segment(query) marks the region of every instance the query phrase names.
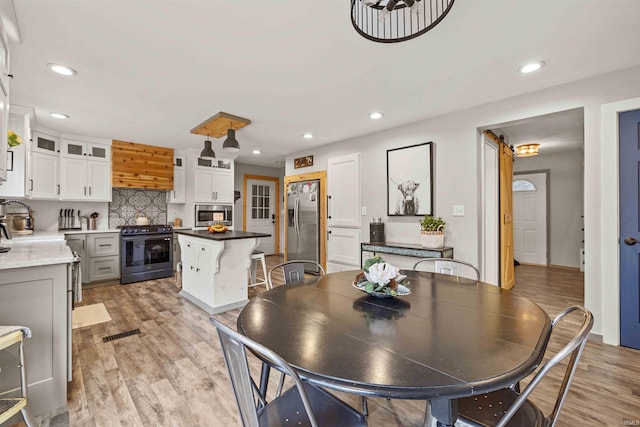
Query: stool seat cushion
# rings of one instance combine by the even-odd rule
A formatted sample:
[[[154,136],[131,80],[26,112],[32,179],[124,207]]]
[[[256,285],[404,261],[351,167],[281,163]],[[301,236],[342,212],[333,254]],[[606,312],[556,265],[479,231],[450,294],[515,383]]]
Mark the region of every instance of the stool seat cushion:
[[[252,252],[252,256],[253,255],[265,254],[264,253],[263,251],[255,250]]]

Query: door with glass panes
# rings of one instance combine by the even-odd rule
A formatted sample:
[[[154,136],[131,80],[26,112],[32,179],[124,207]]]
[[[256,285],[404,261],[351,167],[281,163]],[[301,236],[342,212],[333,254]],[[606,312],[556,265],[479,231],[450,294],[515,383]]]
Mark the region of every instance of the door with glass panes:
[[[276,194],[275,187],[275,182],[271,181],[254,179],[247,179],[246,218],[246,231],[270,234],[270,237],[266,237],[260,238],[260,244],[257,249],[263,251],[267,256],[275,253],[276,218],[275,201]]]

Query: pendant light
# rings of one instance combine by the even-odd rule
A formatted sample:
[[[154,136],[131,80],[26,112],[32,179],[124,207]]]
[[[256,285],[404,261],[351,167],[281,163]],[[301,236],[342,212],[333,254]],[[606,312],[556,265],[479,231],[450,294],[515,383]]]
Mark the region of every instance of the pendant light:
[[[207,158],[216,159],[216,157],[215,153],[212,148],[212,141],[207,138],[208,139],[204,141],[204,147],[200,154],[201,159],[202,158]]]
[[[223,144],[223,148],[224,150],[236,152],[240,150],[240,146],[238,141],[236,140],[235,135],[235,130],[231,129],[227,129],[227,138],[224,142]]]

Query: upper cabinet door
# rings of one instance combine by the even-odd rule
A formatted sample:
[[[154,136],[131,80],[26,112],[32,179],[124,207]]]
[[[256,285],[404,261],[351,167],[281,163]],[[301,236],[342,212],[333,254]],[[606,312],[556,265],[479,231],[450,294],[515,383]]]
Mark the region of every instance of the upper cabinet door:
[[[62,144],[61,156],[67,158],[83,158],[87,156],[86,147],[86,143],[78,141],[69,140],[63,139]]]
[[[13,165],[8,163],[8,158],[7,154],[8,148],[7,139],[9,107],[9,99],[8,92],[6,92],[4,87],[0,83],[0,183],[7,180],[7,173],[8,169],[13,169]],[[14,161],[13,152],[10,160]]]
[[[360,228],[360,182],[359,153],[354,153],[348,155],[330,158],[328,159],[327,180],[327,221],[329,227],[341,227]]]
[[[44,154],[37,152],[31,152],[31,164],[27,186],[27,193],[29,198],[36,199],[58,199],[60,194],[59,177],[59,157],[51,155]]]
[[[233,203],[234,191],[233,179],[233,175],[230,171],[217,170],[215,174],[214,191],[214,199],[216,202],[229,203]]]
[[[54,155],[58,156],[60,152],[60,138],[42,133],[34,130],[32,133],[32,140],[31,151],[46,154]]]
[[[86,150],[87,156],[89,160],[111,162],[111,147],[107,145],[92,143],[86,143]]]

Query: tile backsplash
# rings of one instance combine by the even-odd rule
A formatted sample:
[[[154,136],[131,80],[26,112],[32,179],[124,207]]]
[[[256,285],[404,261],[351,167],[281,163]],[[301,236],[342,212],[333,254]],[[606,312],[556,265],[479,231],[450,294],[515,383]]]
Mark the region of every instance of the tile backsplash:
[[[109,227],[112,228],[123,225],[136,225],[136,214],[143,214],[149,219],[151,224],[167,224],[167,214],[166,191],[160,190],[117,188],[112,188],[112,201],[109,205]]]

